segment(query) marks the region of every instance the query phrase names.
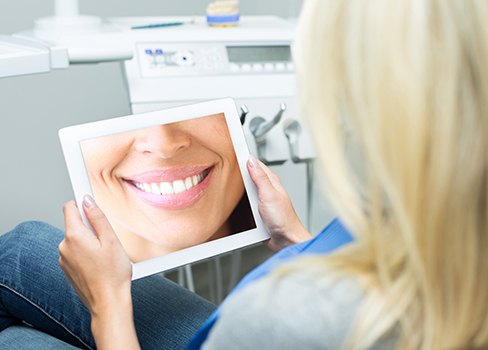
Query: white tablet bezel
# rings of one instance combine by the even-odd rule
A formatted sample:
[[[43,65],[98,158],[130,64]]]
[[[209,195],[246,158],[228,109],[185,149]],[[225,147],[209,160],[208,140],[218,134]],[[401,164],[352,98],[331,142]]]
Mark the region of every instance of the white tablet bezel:
[[[172,253],[133,264],[133,280],[185,265],[266,240],[269,236],[259,215],[257,205],[258,201],[257,192],[246,168],[246,163],[249,157],[249,152],[237,111],[235,102],[230,98],[216,100],[188,105],[157,111],[115,118],[67,127],[59,130],[59,136],[78,208],[82,208],[82,202],[84,194],[93,194],[85,164],[80,143],[84,140],[140,129],[160,124],[166,124],[222,113],[225,117],[238,162],[256,226],[256,228],[180,250]],[[89,224],[82,210],[79,211],[85,223]]]

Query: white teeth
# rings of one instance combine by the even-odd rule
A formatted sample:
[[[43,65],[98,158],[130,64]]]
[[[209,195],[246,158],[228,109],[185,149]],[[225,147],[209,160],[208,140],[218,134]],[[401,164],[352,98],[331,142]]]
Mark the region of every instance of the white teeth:
[[[166,182],[162,182],[161,184],[160,182],[160,190],[162,195],[173,194],[174,192],[173,187],[170,183]]]
[[[192,182],[192,177],[187,177],[185,180],[185,184],[186,190],[188,190],[192,188],[194,186]]]
[[[161,194],[160,187],[159,185],[155,183],[152,183],[150,184],[151,188],[151,192],[155,194]]]
[[[148,183],[133,183],[137,188],[143,191],[150,193],[161,195],[168,195],[172,194],[179,193],[189,190],[203,181],[204,177],[204,172],[196,175],[190,176],[183,179],[172,181],[174,182]]]
[[[186,191],[186,189],[185,184],[183,180],[177,180],[173,182],[173,188],[175,193],[180,193]]]
[[[142,184],[145,192],[150,192],[148,193],[152,192],[151,189],[151,188],[150,184],[146,183],[144,183]]]

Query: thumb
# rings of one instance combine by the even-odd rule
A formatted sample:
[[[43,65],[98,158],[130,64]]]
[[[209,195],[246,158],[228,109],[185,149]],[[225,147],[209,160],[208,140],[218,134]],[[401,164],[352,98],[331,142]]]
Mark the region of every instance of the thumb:
[[[95,231],[95,233],[101,242],[102,241],[108,239],[113,238],[115,235],[111,226],[105,215],[102,211],[97,205],[93,197],[89,195],[85,195],[83,199],[83,208],[86,216],[91,225]]]
[[[260,165],[256,158],[251,155],[247,163],[247,167],[250,175],[257,188],[258,194],[259,199],[265,201],[271,198],[275,190],[271,181],[267,174]]]

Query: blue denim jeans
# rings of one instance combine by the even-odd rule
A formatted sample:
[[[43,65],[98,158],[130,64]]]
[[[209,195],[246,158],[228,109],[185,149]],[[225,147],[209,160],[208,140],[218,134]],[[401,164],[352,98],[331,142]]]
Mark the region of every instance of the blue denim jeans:
[[[8,348],[27,349],[71,349],[75,348],[94,349],[95,345],[90,328],[90,314],[68,282],[58,264],[58,246],[64,236],[63,232],[42,222],[28,222],[20,225],[10,232],[0,237],[0,349]],[[177,349],[184,348],[192,336],[215,308],[210,302],[166,279],[157,275],[133,281],[132,288],[134,318],[139,341],[143,349]]]

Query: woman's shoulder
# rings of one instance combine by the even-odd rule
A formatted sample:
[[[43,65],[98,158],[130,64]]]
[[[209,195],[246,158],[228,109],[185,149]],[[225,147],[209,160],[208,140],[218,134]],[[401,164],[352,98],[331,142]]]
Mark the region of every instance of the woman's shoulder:
[[[355,317],[364,295],[359,283],[355,278],[333,276],[331,272],[324,268],[313,266],[292,271],[279,276],[271,275],[249,285],[223,304],[220,316],[208,339],[209,348],[225,348],[234,343],[239,349],[266,348],[292,349],[305,348],[336,349],[340,347]]]

